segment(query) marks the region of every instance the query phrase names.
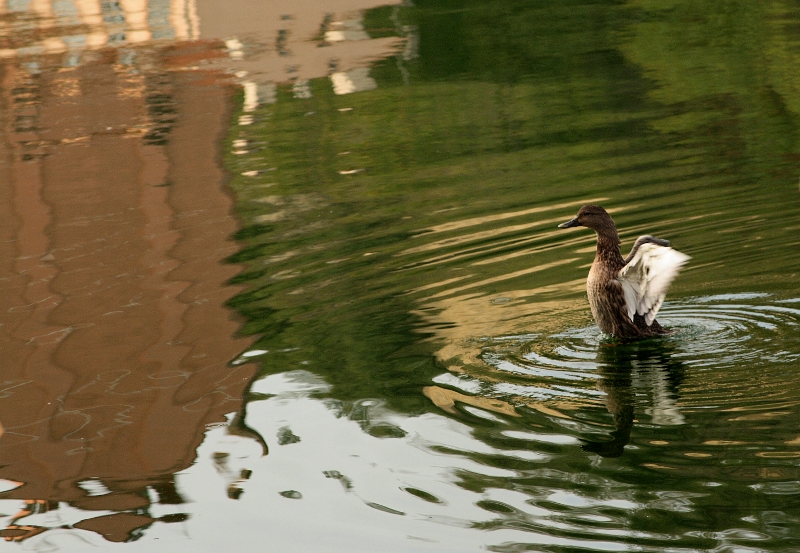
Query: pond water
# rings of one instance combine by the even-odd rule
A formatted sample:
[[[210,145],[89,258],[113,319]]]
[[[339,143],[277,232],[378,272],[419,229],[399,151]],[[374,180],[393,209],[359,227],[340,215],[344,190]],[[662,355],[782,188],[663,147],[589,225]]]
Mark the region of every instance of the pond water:
[[[0,0],[0,399],[0,532],[9,550],[242,551],[655,551],[800,551],[800,10],[791,2],[628,1],[418,0],[383,4],[369,0],[169,0]],[[620,229],[624,253],[641,233],[663,237],[692,258],[673,285],[658,318],[671,335],[624,344],[601,334],[591,317],[584,287],[596,237],[585,229],[557,229],[587,202],[606,206]]]

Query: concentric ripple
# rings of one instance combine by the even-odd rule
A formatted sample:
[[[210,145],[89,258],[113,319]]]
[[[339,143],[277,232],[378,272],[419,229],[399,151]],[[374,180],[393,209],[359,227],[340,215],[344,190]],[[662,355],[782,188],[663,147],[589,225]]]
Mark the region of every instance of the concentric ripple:
[[[748,444],[743,457],[752,460],[753,456],[793,456],[798,442],[791,429],[800,396],[794,370],[800,359],[800,337],[796,334],[800,319],[800,300],[752,293],[691,298],[666,304],[658,319],[674,332],[668,336],[623,343],[601,334],[594,325],[571,329],[549,336],[526,334],[485,339],[481,359],[494,370],[488,374],[441,375],[436,383],[461,389],[468,394],[494,397],[518,408],[528,407],[572,421],[575,437],[599,444],[616,440],[616,446],[606,451],[598,444],[600,455],[617,456],[638,435],[653,434],[646,444],[673,443],[663,437],[667,428],[682,445],[669,453],[681,456],[717,455],[706,451],[711,446]],[[739,432],[748,435],[731,438]],[[770,431],[778,434],[769,440]]]
[[[481,359],[504,375],[494,386],[494,392],[539,400],[569,398],[579,403],[581,399],[597,398],[597,382],[604,380],[604,371],[629,369],[634,381],[645,380],[652,387],[654,382],[676,372],[688,376],[680,391],[681,404],[698,408],[767,408],[769,404],[791,399],[794,381],[786,367],[800,360],[800,339],[797,335],[800,318],[800,300],[772,298],[768,295],[751,293],[700,297],[665,304],[659,316],[661,323],[674,331],[669,336],[622,344],[600,333],[595,326],[576,328],[548,336],[530,334],[487,339]],[[460,388],[470,387],[462,380]]]
[[[800,360],[800,351],[797,328],[800,323],[800,309],[793,307],[791,302],[773,300],[764,296],[756,298],[751,295],[731,296],[707,297],[668,306],[662,317],[665,323],[680,330],[673,339],[679,349],[671,355],[688,368],[692,376],[682,388],[682,403],[688,407],[702,409],[732,410],[736,412],[767,412],[796,404],[796,380],[791,369]],[[764,303],[753,303],[757,298]]]
[[[485,443],[508,452],[529,450],[540,455],[536,468],[519,460],[517,475],[487,486],[478,505],[497,516],[485,529],[527,531],[532,535],[495,546],[495,551],[525,551],[537,542],[545,551],[562,544],[588,550],[625,550],[631,547],[652,551],[689,551],[761,546],[771,549],[783,539],[800,535],[786,525],[774,526],[769,520],[796,521],[789,514],[800,475],[800,416],[796,372],[800,351],[797,328],[800,323],[800,299],[775,297],[765,294],[732,294],[685,299],[665,305],[659,319],[673,334],[624,344],[602,335],[593,324],[550,335],[525,334],[485,338],[481,358],[494,372],[441,375],[438,384],[463,389],[464,416],[480,416],[473,395],[489,396],[514,406],[521,419],[494,420],[494,427],[475,433]],[[481,454],[482,463],[506,468],[509,462]],[[485,403],[483,407],[500,413],[498,406]]]

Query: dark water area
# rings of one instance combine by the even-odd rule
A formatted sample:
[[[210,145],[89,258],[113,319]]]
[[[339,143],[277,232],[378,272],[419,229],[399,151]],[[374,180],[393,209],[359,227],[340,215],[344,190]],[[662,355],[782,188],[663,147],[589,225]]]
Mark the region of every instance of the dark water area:
[[[139,0],[0,1],[0,425],[0,535],[7,550],[84,551],[90,548],[179,551],[530,551],[786,552],[800,550],[800,253],[800,12],[792,2],[559,2],[416,0],[384,5],[367,0],[289,1]],[[664,238],[692,258],[672,286],[658,318],[672,335],[625,343],[603,335],[592,320],[584,288],[596,237],[587,229],[557,229],[586,203],[603,204],[618,224],[624,254],[642,233]]]

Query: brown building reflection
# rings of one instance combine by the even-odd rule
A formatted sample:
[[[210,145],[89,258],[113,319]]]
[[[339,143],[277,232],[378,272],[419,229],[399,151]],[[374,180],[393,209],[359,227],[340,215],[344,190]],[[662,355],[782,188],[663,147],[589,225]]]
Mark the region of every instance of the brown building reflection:
[[[123,53],[110,49],[83,66],[36,74],[9,60],[1,65],[0,126],[0,340],[2,371],[0,391],[0,477],[8,481],[0,498],[24,500],[26,506],[1,533],[7,540],[21,540],[47,529],[25,521],[27,516],[67,505],[87,512],[84,520],[70,526],[95,532],[113,541],[123,541],[156,520],[147,513],[151,503],[180,504],[182,500],[173,483],[173,475],[191,464],[208,424],[225,422],[225,415],[239,410],[244,389],[255,373],[253,364],[229,365],[250,343],[235,336],[240,324],[223,304],[239,290],[225,284],[239,269],[222,261],[238,248],[230,238],[237,227],[219,161],[218,145],[229,124],[230,89],[204,74],[166,70],[162,59],[143,60],[152,68],[145,75],[120,62]],[[181,520],[180,510],[162,520]],[[195,42],[192,56],[204,48]]]
[[[229,4],[191,0],[84,0],[0,1],[0,400],[0,500],[19,500],[20,509],[0,533],[7,541],[22,541],[55,527],[44,520],[60,520],[57,526],[93,532],[111,541],[130,541],[155,522],[178,522],[186,518],[173,475],[191,465],[209,424],[227,423],[229,432],[254,440],[266,451],[264,441],[244,425],[243,395],[256,370],[254,364],[232,363],[251,343],[235,337],[240,325],[224,304],[241,290],[226,284],[240,269],[223,261],[238,248],[230,237],[238,229],[220,162],[220,147],[229,130],[233,71],[244,88],[244,111],[274,100],[276,83],[294,83],[296,99],[310,78],[330,77],[335,93],[350,93],[376,86],[368,75],[367,62],[398,50],[399,37],[370,38],[363,30],[360,11],[375,6],[374,0],[330,0],[327,5],[287,2]],[[250,473],[228,471],[224,454],[217,453],[213,465],[229,482],[228,497],[239,497],[238,483]]]

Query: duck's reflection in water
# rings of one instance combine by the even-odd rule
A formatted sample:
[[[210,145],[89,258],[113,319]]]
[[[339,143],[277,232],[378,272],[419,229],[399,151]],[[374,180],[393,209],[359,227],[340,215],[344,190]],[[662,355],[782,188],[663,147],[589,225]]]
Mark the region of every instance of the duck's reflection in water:
[[[637,342],[619,343],[601,343],[598,349],[598,371],[601,377],[597,385],[606,395],[605,404],[613,419],[614,430],[610,432],[611,440],[583,440],[582,449],[608,458],[619,457],[631,440],[631,434],[636,418],[636,393],[640,391],[652,396],[652,406],[642,410],[649,416],[652,424],[662,426],[682,424],[683,418],[676,404],[679,386],[683,379],[684,365],[673,356],[674,344],[667,340],[656,338]]]

